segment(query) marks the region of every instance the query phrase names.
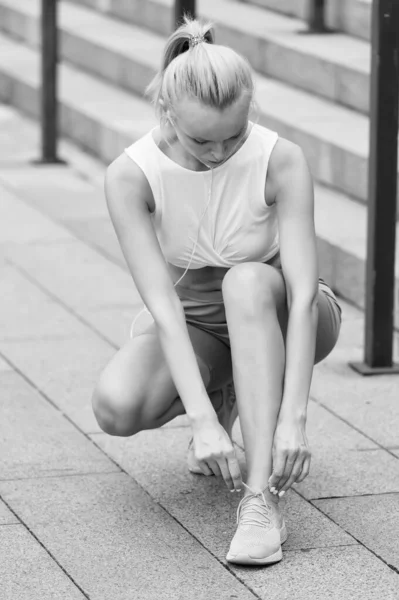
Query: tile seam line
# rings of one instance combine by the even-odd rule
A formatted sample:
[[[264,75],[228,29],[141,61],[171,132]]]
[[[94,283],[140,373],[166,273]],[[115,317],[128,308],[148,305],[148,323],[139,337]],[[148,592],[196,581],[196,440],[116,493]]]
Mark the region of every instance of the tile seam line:
[[[0,493],[0,498],[11,512],[16,517],[29,533],[43,549],[50,557],[72,583],[81,593],[86,600],[90,600],[90,596],[85,592],[73,578],[46,547],[24,521],[22,518],[20,518],[16,512],[3,497]]]
[[[100,471],[96,472],[92,471],[88,472],[72,473],[59,474],[49,475],[42,475],[26,477],[12,478],[8,478],[0,479],[0,488],[3,483],[26,482],[49,479],[62,479],[76,477],[96,476],[115,475],[121,474],[121,468],[118,464],[117,466],[119,470],[109,471]]]
[[[366,433],[364,432],[344,418],[342,417],[329,407],[312,395],[308,397],[317,404],[322,407],[335,417],[339,419],[339,420],[347,425],[352,429],[367,439],[372,442],[382,450],[393,457],[398,461],[398,456],[397,456],[386,447],[385,447]]]
[[[253,595],[256,600],[262,600],[262,597],[260,596],[245,583],[233,570],[229,568],[228,564],[225,564],[208,548],[184,525],[164,506],[162,502],[158,500],[138,481],[130,474],[100,446],[93,440],[91,440],[93,444],[121,469],[122,472],[135,482],[146,495],[156,504],[161,507],[163,511],[185,531],[192,538],[213,558],[231,575],[236,579]]]
[[[107,337],[99,330],[87,321],[82,316],[66,303],[58,296],[52,292],[38,281],[25,269],[8,256],[6,256],[5,261],[23,276],[23,277],[65,310],[91,331],[93,333],[116,350],[120,350],[120,347]]]
[[[51,399],[34,384],[17,368],[14,369],[30,384],[37,390],[39,394],[61,413],[66,420],[89,441],[116,466],[119,468],[119,472],[105,472],[104,475],[113,475],[122,473],[135,482],[141,489],[154,503],[158,505],[181,527],[187,532],[189,536],[196,540],[204,549],[208,553],[230,574],[234,577],[258,600],[263,599],[259,596],[226,565],[216,556],[191,532],[181,523],[166,509],[162,503],[158,501],[130,474],[112,457],[90,437],[81,430],[79,426],[75,423],[55,405]],[[87,474],[72,474],[68,475],[56,475],[38,478],[30,478],[30,480],[39,479],[64,478],[78,476],[84,476]],[[89,473],[89,475],[95,475],[100,476],[104,473]],[[0,488],[3,481],[15,481],[15,480],[0,480]],[[9,507],[0,492],[0,497],[5,503]],[[27,478],[16,480],[18,481],[26,481]],[[12,511],[18,519],[19,518],[16,512]],[[11,361],[6,359],[8,363],[12,365]],[[22,519],[19,520],[26,526]],[[2,355],[0,351],[0,356]]]
[[[396,567],[387,562],[384,558],[379,555],[375,551],[368,547],[360,540],[353,534],[348,531],[337,522],[329,515],[324,512],[316,505],[311,502],[312,506],[314,506],[317,510],[331,521],[359,544],[372,554],[383,563],[390,569],[399,575],[399,568]]]

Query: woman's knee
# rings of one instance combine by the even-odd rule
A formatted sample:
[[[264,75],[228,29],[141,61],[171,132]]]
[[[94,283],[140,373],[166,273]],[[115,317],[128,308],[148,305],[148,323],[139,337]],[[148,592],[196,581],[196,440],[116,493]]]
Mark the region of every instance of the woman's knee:
[[[268,309],[275,311],[280,309],[286,302],[285,284],[281,272],[274,267],[260,263],[248,262],[250,263],[242,263],[231,268],[226,274],[223,280],[222,287],[223,296],[226,303],[233,303],[240,306],[241,309],[247,310],[251,313],[258,312],[259,308]]]
[[[114,384],[100,380],[93,393],[92,402],[93,411],[100,428],[107,434],[117,436],[129,436],[133,435],[141,430],[140,423],[140,402],[132,398],[127,398],[125,393],[121,390],[119,386]]]

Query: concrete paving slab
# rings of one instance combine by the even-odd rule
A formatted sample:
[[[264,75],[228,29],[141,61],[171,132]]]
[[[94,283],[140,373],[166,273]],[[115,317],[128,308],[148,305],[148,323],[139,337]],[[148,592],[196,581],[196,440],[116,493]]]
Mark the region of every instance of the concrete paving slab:
[[[103,434],[94,435],[90,437],[128,473],[160,504],[179,522],[221,561],[226,563],[225,556],[236,526],[236,513],[241,494],[230,494],[222,478],[208,477],[191,474],[186,468],[186,451],[191,432],[188,428],[163,428],[141,432],[133,437],[123,440]],[[289,535],[288,541],[284,545],[284,550],[354,544],[355,541],[292,490],[287,495],[287,500],[283,503]],[[237,453],[243,474],[245,474],[244,455],[238,449]]]
[[[23,244],[33,242],[39,240],[46,241],[69,240],[73,238],[69,232],[64,228],[55,224],[50,220],[25,204],[16,195],[12,193],[5,187],[0,173],[0,212],[7,215],[7,219],[1,219],[0,224],[0,243]]]
[[[64,413],[83,433],[101,431],[94,416],[91,403],[93,390],[103,369],[114,354],[117,351],[89,330],[85,335],[78,339],[66,340],[44,340],[6,343],[0,344],[0,348],[16,367]]]
[[[208,600],[215,597],[222,600],[229,600],[235,597],[241,600],[251,600],[255,596],[230,573],[195,539],[156,503],[126,474],[57,478],[0,483],[0,492],[49,551],[92,600],[148,600],[156,598],[179,600]]]
[[[399,377],[392,375],[373,377],[362,377],[350,368],[347,362],[342,360],[340,354],[318,367],[314,373],[311,390],[311,394],[323,405],[370,437],[384,447],[399,447],[399,434],[398,430],[399,416]]]
[[[61,222],[70,219],[87,219],[103,217],[109,217],[103,190],[94,186],[91,182],[83,179],[68,166],[50,165],[44,165],[39,168],[34,165],[24,165],[22,162],[18,169],[18,176],[16,177],[15,168],[10,169],[2,168],[0,162],[0,179],[5,182],[15,195],[21,198],[27,203],[54,219]]]
[[[20,526],[0,527],[0,564],[1,596],[3,600],[78,600],[86,598],[62,569],[49,555],[46,551],[22,525]]]
[[[314,501],[315,505],[335,522],[381,558],[388,564],[399,570],[399,547],[398,543],[399,533],[399,494],[381,494],[377,495],[352,498],[330,499]]]
[[[51,477],[55,475],[74,475],[80,473],[116,472],[120,469],[115,465],[53,407],[47,402],[17,374],[7,373],[2,378],[2,392],[0,400],[2,418],[0,422],[0,454],[2,458],[0,466],[0,480],[39,477]]]
[[[365,548],[357,546],[322,549],[312,549],[285,553],[283,561],[269,568],[255,568],[235,567],[231,570],[263,600],[274,598],[281,600],[327,600],[397,600],[398,594],[399,576],[381,561]]]
[[[4,502],[0,500],[0,525],[2,525],[19,524],[20,522],[17,518],[9,509]]]
[[[297,486],[298,492],[306,498],[311,499],[338,496],[348,496],[377,493],[399,492],[399,461],[387,451],[379,449],[377,445],[312,400],[308,405],[307,434],[312,456],[310,472],[307,478]]]
[[[13,266],[0,267],[0,313],[8,317],[0,320],[0,348],[3,343],[32,339],[46,339],[75,338],[84,337],[86,333],[85,327],[68,311],[30,281]],[[20,248],[22,254],[28,256],[33,249],[29,246]],[[44,252],[51,255],[53,251],[53,246],[45,245],[42,247]]]
[[[11,259],[31,274],[34,279],[69,306],[79,311],[96,307],[110,307],[125,306],[131,303],[138,302],[140,297],[129,274],[80,241],[76,240],[65,244],[61,243],[53,246],[50,253],[47,246],[43,244],[36,244],[27,252],[22,248],[14,248],[10,251]]]

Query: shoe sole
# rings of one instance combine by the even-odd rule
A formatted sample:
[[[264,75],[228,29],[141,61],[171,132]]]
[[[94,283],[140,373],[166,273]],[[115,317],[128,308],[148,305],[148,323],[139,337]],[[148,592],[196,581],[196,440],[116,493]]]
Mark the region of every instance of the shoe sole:
[[[263,558],[254,558],[246,554],[240,554],[234,555],[227,553],[226,560],[231,563],[249,565],[262,565],[274,563],[281,561],[283,557],[281,547],[277,552],[267,557]]]
[[[283,557],[281,547],[277,552],[267,557],[261,558],[254,558],[247,554],[241,554],[233,555],[229,552],[226,557],[226,560],[231,563],[248,565],[253,564],[269,564],[281,561]],[[288,536],[287,529],[285,523],[280,530],[280,534],[281,544],[282,544],[287,540]]]

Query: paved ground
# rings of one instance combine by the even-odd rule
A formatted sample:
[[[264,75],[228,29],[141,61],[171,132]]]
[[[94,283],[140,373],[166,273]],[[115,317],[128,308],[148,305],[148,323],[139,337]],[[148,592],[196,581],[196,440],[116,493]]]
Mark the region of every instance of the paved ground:
[[[399,377],[361,378],[348,367],[348,361],[362,359],[363,314],[344,302],[341,340],[331,356],[315,369],[309,406],[308,434],[313,454],[311,473],[305,481],[287,494],[286,517],[289,533],[282,562],[267,568],[230,567],[224,557],[235,528],[235,513],[239,498],[231,495],[221,480],[193,476],[186,471],[185,456],[190,430],[182,417],[162,428],[124,440],[102,434],[91,412],[90,395],[101,369],[127,337],[131,321],[142,305],[125,266],[107,214],[102,187],[104,166],[63,141],[60,151],[68,166],[35,166],[30,162],[38,156],[38,129],[8,107],[0,107],[0,312],[0,375],[2,380],[0,434],[0,575],[2,600],[92,599],[97,600],[195,600],[272,598],[302,600],[399,599]],[[233,431],[239,457],[244,462],[239,422]],[[398,338],[394,346],[399,357]]]

